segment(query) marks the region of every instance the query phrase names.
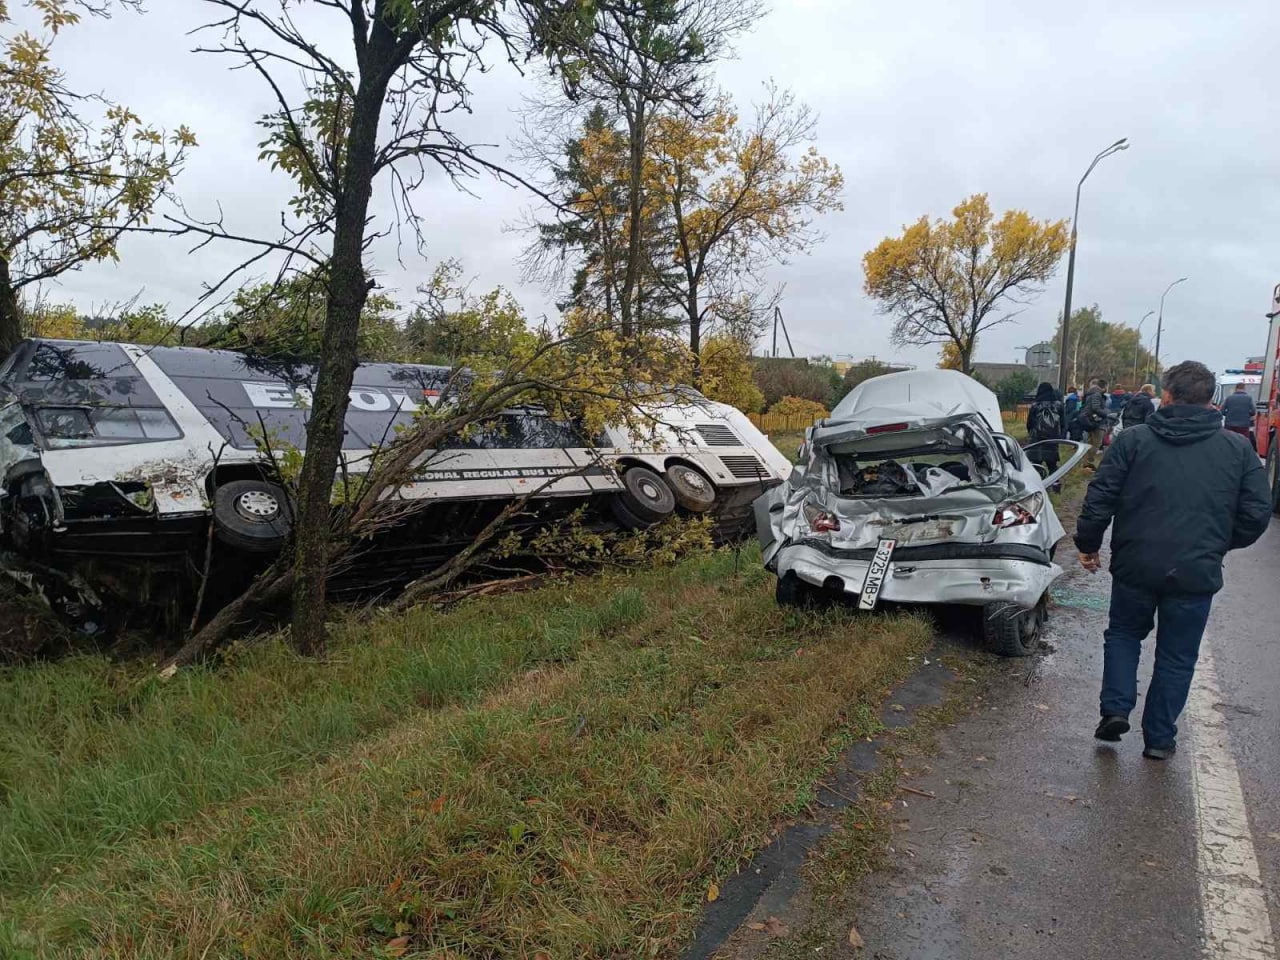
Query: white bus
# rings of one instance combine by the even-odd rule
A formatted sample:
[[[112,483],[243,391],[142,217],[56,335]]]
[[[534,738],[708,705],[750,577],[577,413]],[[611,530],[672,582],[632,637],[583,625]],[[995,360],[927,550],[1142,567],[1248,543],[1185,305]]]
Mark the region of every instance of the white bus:
[[[216,547],[205,610],[242,587],[289,539],[292,504],[263,446],[303,450],[313,367],[218,350],[31,338],[23,342],[0,367],[0,547],[13,574],[32,583],[88,629],[101,629],[104,608],[144,611],[153,620],[157,608],[177,626],[192,603],[211,540]],[[532,408],[512,409],[420,458],[412,478],[390,496],[401,508],[396,521],[335,577],[334,588],[359,593],[392,590],[457,551],[510,500],[537,491],[525,524],[544,522],[584,505],[593,524],[642,528],[676,511],[710,513],[726,537],[751,529],[750,501],[787,476],[792,466],[740,411],[682,387],[646,403],[657,427],[639,443],[623,428],[587,438],[577,426]],[[355,373],[343,447],[343,474],[359,474],[424,403],[433,403],[451,373],[446,367],[363,362]]]

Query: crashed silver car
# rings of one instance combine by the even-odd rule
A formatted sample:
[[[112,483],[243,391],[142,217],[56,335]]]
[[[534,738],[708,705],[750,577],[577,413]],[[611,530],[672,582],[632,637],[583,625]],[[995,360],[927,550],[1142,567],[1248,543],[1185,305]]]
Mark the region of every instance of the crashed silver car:
[[[1046,490],[1086,455],[1087,445],[1060,441],[1063,464],[1047,477],[1015,439],[1003,433],[996,395],[958,371],[921,369],[872,378],[853,390],[828,417],[809,428],[790,480],[756,500],[756,520],[766,568],[777,575],[777,602],[804,606],[824,596],[853,596],[861,609],[874,609],[881,601],[911,604],[960,604],[982,607],[983,634],[993,651],[1009,656],[1027,655],[1036,648],[1045,617],[1048,587],[1062,571],[1053,561],[1055,545],[1065,535]]]

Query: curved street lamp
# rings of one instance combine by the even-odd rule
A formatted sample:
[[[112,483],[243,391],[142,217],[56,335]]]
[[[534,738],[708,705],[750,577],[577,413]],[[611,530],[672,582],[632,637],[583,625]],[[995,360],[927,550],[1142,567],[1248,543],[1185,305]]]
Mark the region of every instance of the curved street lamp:
[[[1138,335],[1136,339],[1133,371],[1134,389],[1136,393],[1139,386],[1137,382],[1138,378],[1138,363],[1141,344],[1141,339],[1140,334],[1141,328],[1146,319],[1157,312],[1153,310],[1146,313],[1140,321],[1137,327]]]
[[[1188,279],[1189,278],[1183,277],[1171,282],[1162,294],[1159,308],[1155,346],[1154,363],[1158,370],[1159,367],[1160,346],[1162,327],[1163,303],[1168,292],[1176,285]],[[1158,388],[1163,385],[1158,381],[1152,380]]]
[[[1097,154],[1078,182],[1072,224],[1066,291],[1059,351],[1060,358],[1066,358],[1071,310],[1071,305],[1077,237],[1077,226],[1081,187],[1089,175],[1102,159],[1129,147],[1127,138],[1122,138]],[[1067,373],[1065,359],[1060,360],[1059,392],[1065,395]]]

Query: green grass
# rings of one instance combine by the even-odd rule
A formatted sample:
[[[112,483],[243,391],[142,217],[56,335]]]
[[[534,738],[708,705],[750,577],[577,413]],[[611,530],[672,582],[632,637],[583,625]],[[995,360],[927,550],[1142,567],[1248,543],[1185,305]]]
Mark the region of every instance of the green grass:
[[[778,450],[792,462],[796,462],[799,448],[804,441],[804,431],[797,432],[778,432],[769,435],[769,439]]]
[[[903,617],[854,618],[842,611],[802,615],[777,609],[757,556],[718,552],[627,577],[583,578],[523,594],[479,599],[447,613],[427,611],[338,626],[329,662],[298,661],[276,641],[233,653],[230,663],[158,683],[145,668],[89,658],[0,672],[0,955],[4,957],[644,957],[670,954],[690,929],[711,882],[766,839],[778,816],[798,805],[848,729],[908,669],[930,633],[921,621]]]

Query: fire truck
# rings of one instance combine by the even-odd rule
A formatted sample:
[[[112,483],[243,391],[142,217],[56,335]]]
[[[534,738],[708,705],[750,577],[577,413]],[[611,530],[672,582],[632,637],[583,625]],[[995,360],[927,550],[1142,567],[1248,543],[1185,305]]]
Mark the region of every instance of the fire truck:
[[[1280,365],[1280,283],[1273,288],[1271,305],[1266,315],[1270,325],[1267,346],[1262,365],[1262,378],[1260,386],[1254,432],[1257,452],[1266,462],[1267,475],[1271,485],[1273,510],[1280,515],[1280,424],[1280,377],[1277,372]]]

